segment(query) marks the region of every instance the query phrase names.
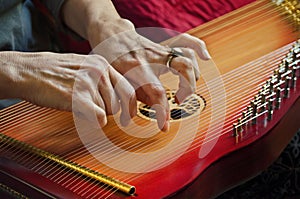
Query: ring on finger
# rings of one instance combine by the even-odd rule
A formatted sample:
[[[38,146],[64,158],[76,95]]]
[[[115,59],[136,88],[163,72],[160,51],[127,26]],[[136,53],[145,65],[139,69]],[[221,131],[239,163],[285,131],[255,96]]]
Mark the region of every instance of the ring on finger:
[[[183,53],[178,51],[179,50],[175,50],[174,48],[171,48],[171,50],[168,55],[166,65],[167,67],[171,67],[171,63],[174,58],[176,57],[183,56]]]

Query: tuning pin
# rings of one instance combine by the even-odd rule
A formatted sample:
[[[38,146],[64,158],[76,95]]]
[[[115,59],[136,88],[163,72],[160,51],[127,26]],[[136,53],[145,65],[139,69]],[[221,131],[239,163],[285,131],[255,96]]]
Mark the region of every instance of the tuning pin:
[[[288,73],[289,68],[289,64],[287,60],[285,58],[283,61],[284,68],[286,73],[287,71]]]
[[[238,125],[239,124],[235,123],[233,125],[233,135],[235,138],[236,145],[239,141],[239,136],[240,132],[238,130]]]
[[[263,92],[266,93],[267,91],[267,85],[265,83],[262,87]]]
[[[297,59],[297,54],[295,49],[293,49],[292,52],[292,57],[293,61],[296,61]]]
[[[273,116],[273,103],[274,99],[270,99],[268,102],[268,107],[267,118],[269,121],[272,120]]]
[[[248,105],[247,108],[248,113],[251,114],[252,110],[252,109],[251,105]]]
[[[238,132],[242,132],[242,126],[243,126],[241,118],[239,118],[237,119],[238,123],[238,127],[236,128],[238,128]]]
[[[281,89],[282,88],[278,87],[276,89],[276,93],[275,108],[278,109],[279,109],[281,104]]]
[[[253,100],[251,101],[252,113],[252,124],[256,124],[257,120],[257,103]]]
[[[260,95],[258,94],[254,96],[254,100],[258,105],[260,102]]]
[[[299,75],[296,74],[296,76],[300,77],[300,60],[296,65],[296,73],[299,73],[297,74]]]
[[[266,79],[265,86],[266,91],[269,90],[269,85],[270,79],[268,79],[267,81]]]
[[[286,76],[285,80],[284,95],[285,98],[288,98],[290,93],[290,86],[289,88],[291,77],[287,76]]]
[[[273,83],[272,78],[268,81],[269,85],[269,93],[272,94],[274,90],[274,81]]]
[[[247,118],[247,111],[243,111],[242,114],[242,118],[245,118],[243,119]]]
[[[264,93],[262,92],[260,93],[262,106],[261,107],[261,112],[264,112],[265,110],[266,97]]]
[[[281,77],[281,73],[279,69],[275,69],[277,70],[274,70],[274,74],[276,77],[278,84],[280,82],[282,75]]]
[[[293,88],[297,87],[296,86],[297,76],[296,77],[297,70],[295,65],[292,70],[291,86]]]

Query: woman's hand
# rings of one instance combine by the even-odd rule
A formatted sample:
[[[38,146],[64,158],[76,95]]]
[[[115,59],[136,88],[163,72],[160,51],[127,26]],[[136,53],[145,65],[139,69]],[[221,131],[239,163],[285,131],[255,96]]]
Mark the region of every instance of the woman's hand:
[[[7,52],[0,52],[0,60],[1,64],[0,73],[0,98],[21,98],[38,105],[68,111],[80,112],[78,114],[95,113],[100,125],[103,126],[107,123],[106,114],[114,114],[122,107],[121,122],[125,126],[136,113],[136,103],[134,90],[125,78],[121,75],[102,57],[97,55],[60,54],[47,52],[37,53]]]

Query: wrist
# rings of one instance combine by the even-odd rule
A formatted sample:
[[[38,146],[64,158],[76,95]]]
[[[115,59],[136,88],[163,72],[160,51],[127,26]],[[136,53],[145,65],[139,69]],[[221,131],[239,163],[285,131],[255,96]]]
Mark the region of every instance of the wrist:
[[[104,21],[95,21],[90,23],[88,27],[87,38],[90,43],[91,47],[93,48],[99,44],[100,43],[116,34],[121,33],[127,31],[134,31],[135,27],[134,27],[133,23],[126,19],[120,18],[117,19]]]

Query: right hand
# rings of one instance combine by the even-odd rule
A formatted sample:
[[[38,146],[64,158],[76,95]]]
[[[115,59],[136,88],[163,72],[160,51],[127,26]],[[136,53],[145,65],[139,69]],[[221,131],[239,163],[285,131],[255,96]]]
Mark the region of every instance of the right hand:
[[[73,111],[84,110],[85,113],[78,113],[80,114],[91,113],[95,112],[100,126],[106,125],[107,121],[106,114],[115,114],[121,107],[122,111],[120,120],[122,125],[127,125],[132,117],[136,114],[136,101],[135,92],[133,88],[126,79],[115,70],[103,57],[96,55],[61,54],[48,52],[34,53],[10,52],[0,52],[0,61],[1,65],[0,72],[0,98],[20,98],[38,105],[68,111]],[[76,102],[76,106],[80,106],[80,108],[75,110],[73,102]]]
[[[156,112],[157,123],[160,130],[167,132],[170,127],[170,109],[164,86],[162,84],[159,79],[160,75],[170,72],[179,77],[179,84],[175,96],[175,101],[179,104],[183,102],[186,98],[195,92],[196,86],[196,82],[200,77],[200,73],[197,58],[197,56],[203,60],[209,60],[211,58],[206,48],[204,41],[187,34],[182,34],[174,38],[169,43],[165,42],[168,46],[161,45],[153,42],[145,37],[141,36],[136,32],[132,23],[128,20],[120,19],[113,21],[109,21],[103,24],[94,24],[88,28],[89,32],[88,40],[93,48],[93,52],[103,56],[119,72],[129,81],[136,91],[136,95],[138,100],[152,107]],[[174,48],[183,55],[175,57],[168,67],[167,62],[171,53],[171,47]]]

